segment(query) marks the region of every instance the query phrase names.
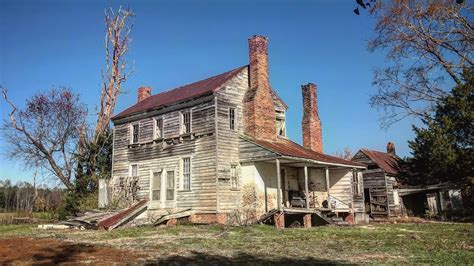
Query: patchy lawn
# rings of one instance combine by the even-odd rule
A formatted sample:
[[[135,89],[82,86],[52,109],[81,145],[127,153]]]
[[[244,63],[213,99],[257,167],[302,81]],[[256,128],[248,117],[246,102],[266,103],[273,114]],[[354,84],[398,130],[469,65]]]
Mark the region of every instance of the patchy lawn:
[[[322,264],[356,263],[418,263],[469,264],[474,261],[474,224],[459,224],[432,223],[428,224],[380,224],[350,227],[317,227],[310,229],[286,229],[280,232],[269,226],[235,227],[207,226],[190,226],[182,225],[170,228],[149,227],[121,229],[109,231],[51,230],[40,230],[32,226],[20,225],[0,226],[0,264],[7,262],[40,263],[76,262],[80,261],[89,263],[94,262],[136,263],[155,262],[189,262],[206,264],[213,263],[239,263],[248,262],[262,264],[284,263]]]

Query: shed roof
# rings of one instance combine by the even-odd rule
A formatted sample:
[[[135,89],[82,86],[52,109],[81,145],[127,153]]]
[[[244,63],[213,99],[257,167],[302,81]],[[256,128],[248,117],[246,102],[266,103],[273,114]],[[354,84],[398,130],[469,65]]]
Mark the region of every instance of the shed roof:
[[[244,136],[243,138],[260,146],[280,155],[313,160],[324,163],[346,165],[344,166],[362,167],[366,167],[366,165],[359,163],[347,160],[333,156],[320,153],[304,147],[288,139],[282,138],[278,139],[278,141],[270,141],[258,140]]]
[[[387,153],[366,149],[361,149],[361,152],[365,154],[370,159],[380,168],[387,173],[395,175],[399,175],[401,171],[400,160],[397,156]]]

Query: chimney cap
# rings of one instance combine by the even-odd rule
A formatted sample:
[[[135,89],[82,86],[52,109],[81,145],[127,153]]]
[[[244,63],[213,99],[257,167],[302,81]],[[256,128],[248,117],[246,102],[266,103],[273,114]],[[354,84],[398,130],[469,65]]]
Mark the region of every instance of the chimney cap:
[[[268,37],[267,37],[263,35],[253,34],[255,35],[252,35],[249,39],[249,40],[256,39],[263,39],[267,41],[268,41]]]
[[[137,93],[137,102],[140,102],[145,99],[151,96],[151,94],[152,88],[149,86],[142,86],[138,88]]]
[[[387,144],[386,149],[387,149],[387,153],[394,155],[396,155],[395,146],[396,145],[392,142],[390,140]]]

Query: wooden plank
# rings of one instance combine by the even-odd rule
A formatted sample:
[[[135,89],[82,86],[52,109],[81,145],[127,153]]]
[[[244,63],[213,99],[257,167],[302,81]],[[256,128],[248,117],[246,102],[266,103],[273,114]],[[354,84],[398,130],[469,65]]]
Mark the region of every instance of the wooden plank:
[[[279,159],[275,159],[276,164],[277,180],[277,205],[279,210],[281,211],[282,209],[282,199],[281,182],[280,166],[280,162]]]
[[[304,166],[304,174],[305,190],[305,196],[306,204],[306,208],[309,209],[309,195],[308,178],[308,170],[307,166]]]

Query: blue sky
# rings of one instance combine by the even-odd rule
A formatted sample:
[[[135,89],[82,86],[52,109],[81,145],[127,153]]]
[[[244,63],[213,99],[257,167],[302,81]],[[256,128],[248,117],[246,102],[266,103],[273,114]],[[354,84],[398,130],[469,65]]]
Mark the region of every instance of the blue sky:
[[[90,111],[94,111],[98,103],[101,80],[100,72],[104,65],[104,36],[103,13],[106,7],[129,6],[136,14],[132,36],[133,40],[128,58],[135,70],[125,85],[126,94],[119,96],[116,113],[136,102],[136,89],[143,85],[151,86],[156,93],[230,70],[248,63],[247,38],[258,33],[269,37],[269,59],[271,84],[288,105],[287,124],[288,135],[301,144],[301,125],[302,113],[301,84],[310,82],[318,84],[319,111],[323,127],[324,151],[330,154],[347,146],[354,150],[364,147],[383,151],[388,141],[395,142],[398,155],[409,156],[407,141],[413,137],[409,120],[402,121],[386,131],[380,128],[380,114],[368,104],[370,95],[376,91],[372,85],[373,69],[385,61],[382,53],[371,54],[367,50],[367,40],[372,37],[373,21],[364,11],[360,17],[354,15],[355,1],[312,0],[274,1],[217,1],[44,1],[0,0],[0,83],[8,88],[12,100],[20,105],[36,92],[56,86],[68,86],[80,94]],[[31,180],[31,173],[23,170],[21,165],[0,157],[0,179]],[[2,119],[7,118],[9,107],[1,100]],[[8,148],[0,135],[0,146],[4,149]]]

